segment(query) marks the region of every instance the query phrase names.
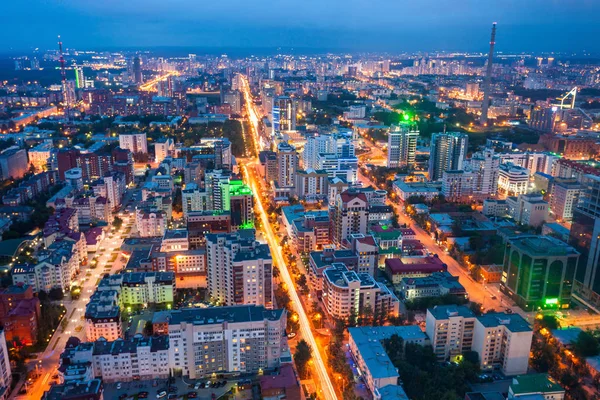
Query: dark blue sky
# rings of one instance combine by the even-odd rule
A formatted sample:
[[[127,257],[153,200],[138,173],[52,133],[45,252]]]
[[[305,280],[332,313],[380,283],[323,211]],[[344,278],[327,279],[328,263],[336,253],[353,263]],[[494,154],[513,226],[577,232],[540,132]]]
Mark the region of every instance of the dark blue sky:
[[[3,30],[5,34],[0,50],[25,50],[38,47],[44,49],[56,47],[56,36],[60,33],[66,46],[76,48],[106,48],[171,46],[202,47],[299,47],[306,48],[388,51],[447,50],[486,51],[491,22],[498,21],[498,51],[583,51],[600,52],[599,0],[293,0],[10,0],[6,0],[3,5]]]

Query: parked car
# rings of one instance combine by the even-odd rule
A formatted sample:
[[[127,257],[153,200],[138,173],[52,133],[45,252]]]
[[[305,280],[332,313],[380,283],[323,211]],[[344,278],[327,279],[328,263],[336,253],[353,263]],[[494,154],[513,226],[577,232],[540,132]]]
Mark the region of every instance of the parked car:
[[[143,391],[138,393],[138,398],[147,398],[149,393],[145,391]]]
[[[163,391],[158,392],[156,396],[157,399],[163,398],[167,396],[167,392],[165,390],[161,390]]]
[[[195,398],[197,397],[197,393],[192,391],[193,392],[189,392],[187,395],[188,398]]]
[[[120,382],[118,382],[116,386],[117,390],[120,390],[122,387],[122,383]]]

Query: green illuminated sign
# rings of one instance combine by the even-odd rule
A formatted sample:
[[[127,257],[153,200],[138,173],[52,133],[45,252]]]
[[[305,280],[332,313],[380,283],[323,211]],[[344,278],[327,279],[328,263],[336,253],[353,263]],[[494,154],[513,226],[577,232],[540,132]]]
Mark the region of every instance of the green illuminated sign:
[[[549,299],[545,299],[545,304],[548,305],[554,305],[558,304],[558,298],[547,298]]]

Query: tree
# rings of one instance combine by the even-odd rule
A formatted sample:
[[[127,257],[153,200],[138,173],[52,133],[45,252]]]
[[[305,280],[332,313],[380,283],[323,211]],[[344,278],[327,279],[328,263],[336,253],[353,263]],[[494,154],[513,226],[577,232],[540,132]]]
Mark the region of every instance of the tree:
[[[312,348],[305,340],[301,340],[298,344],[295,351],[294,356],[294,361],[300,377],[303,379],[306,379],[308,374],[308,363],[312,356]]]
[[[273,266],[273,270],[272,272],[273,278],[278,279],[280,276],[280,271],[278,267],[277,266]]]
[[[589,357],[598,355],[600,352],[600,346],[597,339],[588,331],[581,331],[577,339],[574,343],[573,348],[575,354],[580,357]]]
[[[143,334],[146,336],[152,336],[153,332],[153,326],[152,321],[148,320],[150,321],[146,321],[143,331]]]
[[[557,318],[553,315],[544,315],[541,320],[538,320],[538,324],[540,328],[545,328],[548,330],[553,330],[558,329],[560,328],[560,324]]]
[[[51,300],[56,301],[63,300],[64,296],[63,290],[60,288],[52,288],[49,292],[49,294],[48,295]]]
[[[119,217],[114,217],[113,222],[113,226],[114,226],[116,230],[120,230],[122,226],[123,222],[123,220]]]

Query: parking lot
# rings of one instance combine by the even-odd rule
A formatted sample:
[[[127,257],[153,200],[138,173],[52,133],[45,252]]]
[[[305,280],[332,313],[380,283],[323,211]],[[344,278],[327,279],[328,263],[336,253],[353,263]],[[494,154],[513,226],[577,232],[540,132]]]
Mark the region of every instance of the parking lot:
[[[125,382],[120,383],[120,389],[118,389],[119,383],[105,383],[104,388],[104,398],[109,399],[136,399],[141,398],[154,399],[158,398],[168,400],[170,397],[184,400],[196,398],[200,400],[217,399],[225,394],[238,385],[236,381],[227,380],[226,384],[215,387],[194,389],[195,385],[210,382],[212,386],[216,382],[222,382],[226,379],[207,380],[209,379],[191,380],[180,378],[175,378],[175,383],[167,384],[167,379]],[[163,391],[167,392],[163,397],[156,396]],[[139,396],[143,392],[147,392],[147,397]]]

